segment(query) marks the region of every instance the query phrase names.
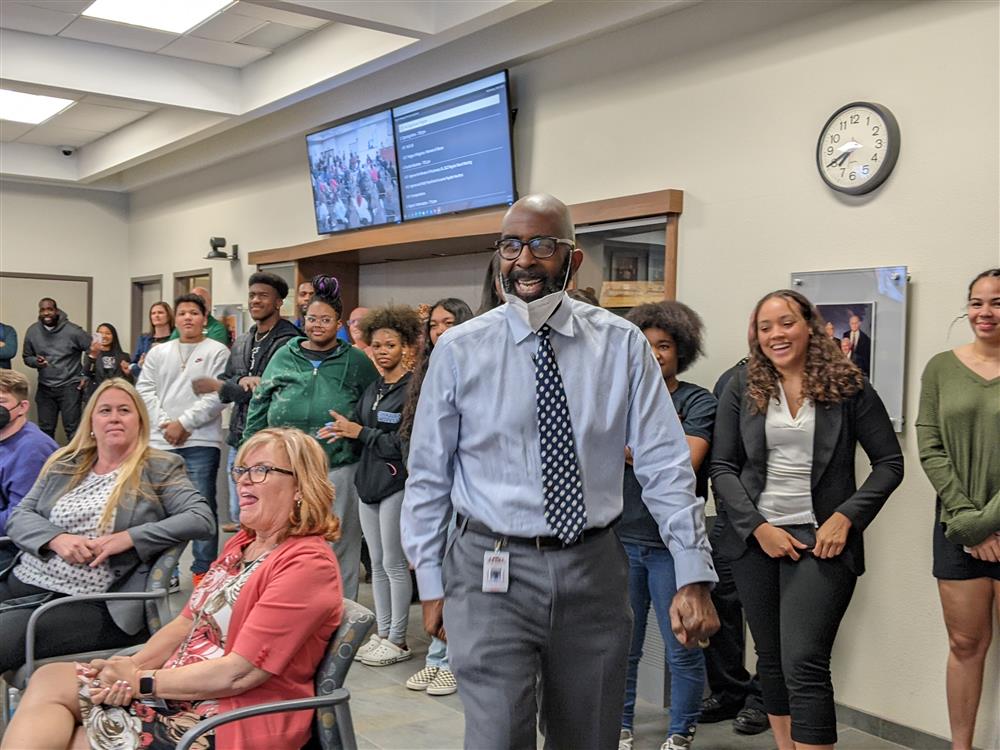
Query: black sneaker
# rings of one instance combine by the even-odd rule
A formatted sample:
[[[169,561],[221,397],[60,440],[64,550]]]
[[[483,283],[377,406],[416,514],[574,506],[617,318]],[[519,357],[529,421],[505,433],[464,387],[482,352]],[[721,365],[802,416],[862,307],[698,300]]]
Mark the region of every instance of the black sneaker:
[[[734,732],[744,735],[756,735],[766,731],[769,727],[769,721],[766,713],[759,709],[747,707],[739,711],[732,723]]]
[[[701,710],[700,723],[715,723],[735,718],[742,708],[742,703],[736,703],[724,702],[718,697],[713,694],[703,699],[701,706]]]

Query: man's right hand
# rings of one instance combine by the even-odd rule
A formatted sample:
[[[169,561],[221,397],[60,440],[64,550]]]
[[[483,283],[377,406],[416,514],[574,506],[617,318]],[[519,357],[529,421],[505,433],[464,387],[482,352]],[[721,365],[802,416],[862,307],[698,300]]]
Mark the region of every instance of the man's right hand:
[[[202,395],[212,393],[218,393],[221,389],[222,382],[217,379],[209,377],[200,377],[192,380],[192,388],[195,394]]]
[[[83,536],[66,533],[61,533],[46,544],[50,550],[69,564],[87,564],[94,558],[94,553],[88,544],[90,540]]]
[[[443,622],[443,599],[422,601],[423,619],[424,627],[426,633],[443,641],[447,641],[447,638]]]
[[[45,367],[49,364],[46,359],[43,355],[36,355],[36,367],[41,368]]]

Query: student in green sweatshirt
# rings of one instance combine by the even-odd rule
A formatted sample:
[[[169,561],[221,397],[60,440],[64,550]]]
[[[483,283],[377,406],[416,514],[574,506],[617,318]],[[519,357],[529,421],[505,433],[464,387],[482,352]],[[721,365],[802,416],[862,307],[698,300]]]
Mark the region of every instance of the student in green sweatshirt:
[[[273,355],[264,372],[249,407],[243,441],[265,427],[295,427],[314,437],[331,418],[330,412],[353,414],[357,403],[367,386],[378,378],[378,373],[371,361],[361,350],[336,338],[343,310],[338,279],[323,275],[313,278],[315,293],[305,315],[305,337],[292,338]],[[329,460],[329,477],[336,490],[334,512],[341,520],[341,538],[332,546],[340,564],[344,597],[356,600],[362,535],[359,519],[358,498],[355,480],[359,450],[355,441],[322,442]]]

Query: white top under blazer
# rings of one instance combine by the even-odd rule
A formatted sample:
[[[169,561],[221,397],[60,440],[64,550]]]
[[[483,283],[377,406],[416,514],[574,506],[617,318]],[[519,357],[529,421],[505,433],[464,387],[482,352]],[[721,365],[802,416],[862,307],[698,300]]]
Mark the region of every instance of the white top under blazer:
[[[796,416],[792,417],[783,387],[779,387],[778,397],[769,403],[765,421],[765,436],[768,450],[766,484],[758,502],[758,510],[770,524],[777,526],[808,524],[816,526],[811,493],[811,475],[815,427],[815,406],[807,399],[800,407]]]

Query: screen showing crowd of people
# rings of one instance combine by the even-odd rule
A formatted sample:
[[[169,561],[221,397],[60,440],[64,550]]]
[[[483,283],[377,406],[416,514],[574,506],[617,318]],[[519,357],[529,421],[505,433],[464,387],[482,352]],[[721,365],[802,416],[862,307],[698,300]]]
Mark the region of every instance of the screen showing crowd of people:
[[[432,643],[405,687],[434,696],[460,693],[467,749],[535,748],[539,730],[550,748],[579,750],[633,747],[639,665],[651,606],[665,646],[672,698],[662,750],[691,749],[699,723],[728,721],[745,736],[771,730],[778,750],[833,748],[838,738],[830,653],[865,563],[862,536],[903,479],[903,454],[885,407],[869,381],[864,316],[848,311],[849,329],[837,331],[810,300],[790,289],[765,293],[750,313],[747,354],[708,388],[681,378],[706,349],[703,319],[682,301],[643,304],[619,316],[571,284],[583,258],[567,206],[549,195],[529,195],[514,203],[503,219],[476,313],[461,299],[345,311],[339,279],[321,274],[293,290],[277,275],[257,271],[247,280],[251,328],[231,342],[203,289],[152,305],[135,353],[128,354],[111,322],[87,333],[46,297],[18,349],[17,331],[0,326],[0,674],[24,664],[27,622],[38,605],[67,595],[143,591],[157,557],[175,545],[191,542],[190,599],[177,617],[150,634],[141,600],[79,601],[40,619],[35,655],[42,658],[132,646],[132,656],[47,663],[33,674],[3,738],[2,748],[171,748],[196,721],[239,707],[313,695],[313,676],[349,599],[357,599],[365,546],[377,626],[355,658],[378,668],[413,658],[406,631],[415,593]],[[1000,268],[978,274],[963,292],[973,341],[935,356],[924,366],[916,432],[929,503],[936,502],[932,563],[950,643],[945,687],[954,749],[970,750],[994,612],[1000,605]],[[300,748],[310,740],[311,711],[263,715],[221,726],[197,748]],[[17,357],[35,372],[36,424],[29,420],[29,379],[9,366]],[[756,674],[745,669],[744,617],[754,638]],[[219,470],[229,479],[229,512],[216,507]],[[282,302],[295,293],[298,319],[281,318]],[[860,445],[871,469],[858,477],[854,454]],[[324,162],[323,182],[342,167],[336,157]],[[705,522],[710,485],[718,515]],[[68,443],[55,443],[60,419]]]

